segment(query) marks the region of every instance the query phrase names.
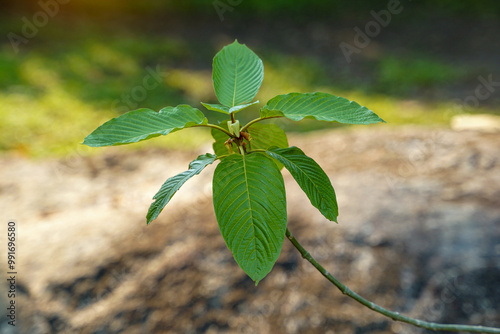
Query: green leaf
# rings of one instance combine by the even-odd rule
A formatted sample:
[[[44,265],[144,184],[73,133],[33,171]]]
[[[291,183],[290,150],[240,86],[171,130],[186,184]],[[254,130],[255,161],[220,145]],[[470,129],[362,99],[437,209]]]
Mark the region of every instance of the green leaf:
[[[248,128],[248,132],[252,138],[251,143],[251,149],[263,149],[265,150],[271,147],[275,146],[280,148],[284,148],[288,147],[288,142],[287,137],[284,131],[278,126],[274,124],[270,124],[254,123]]]
[[[140,109],[128,112],[105,123],[100,126],[84,139],[83,144],[94,147],[117,145],[132,143],[163,135],[196,125],[202,124],[206,124],[207,120],[201,111],[188,105],[180,105],[176,107],[166,107],[157,112],[150,109]]]
[[[237,112],[247,108],[255,104],[259,103],[259,101],[256,101],[251,103],[235,106],[230,108],[220,104],[210,104],[202,102],[200,103],[204,106],[209,110],[216,111],[227,114],[229,114]]]
[[[221,131],[213,128],[211,130],[211,134],[215,141],[212,146],[213,146],[213,149],[216,156],[220,156],[228,154],[228,150],[225,146],[224,144],[229,138],[229,136]],[[227,121],[223,121],[218,125],[221,127],[227,130],[228,130]],[[232,147],[235,148],[235,146]]]
[[[285,190],[282,176],[273,160],[263,153],[252,153],[246,155],[234,154],[222,159],[215,171],[213,181],[213,196],[215,212],[219,227],[227,246],[231,251],[238,265],[257,283],[269,273],[279,256],[284,239],[287,221]]]
[[[260,58],[244,44],[239,44],[237,41],[225,47],[214,56],[213,65],[213,81],[216,96],[221,104],[228,107],[233,107],[251,102],[257,93],[263,80],[264,74],[263,64]]]
[[[216,156],[208,153],[207,154],[199,156],[189,164],[189,169],[175,176],[170,178],[162,185],[160,189],[153,198],[154,202],[151,204],[147,214],[147,224],[150,224],[155,219],[156,219],[163,209],[168,203],[173,196],[180,188],[184,183],[194,176],[200,173],[207,165],[211,164],[216,160]]]
[[[285,132],[278,126],[274,124],[270,124],[254,123],[248,128],[248,132],[252,138],[251,143],[251,149],[261,149],[265,150],[273,146],[284,148],[288,147],[288,141]],[[229,138],[226,134],[216,129],[211,129],[212,137],[216,140],[213,144],[213,148],[216,155],[219,156],[228,154],[228,151],[224,144]],[[227,122],[222,122],[220,126],[227,129]],[[233,146],[234,151],[237,152],[236,146]],[[277,165],[282,169],[281,168],[281,164]]]
[[[338,215],[338,209],[335,192],[327,175],[313,159],[307,156],[297,147],[284,148],[286,149],[273,148],[267,151],[268,155],[282,163],[291,174],[308,197],[312,205],[315,207],[328,219],[336,222]]]
[[[283,116],[295,121],[299,121],[305,118],[310,118],[325,121],[336,121],[340,123],[353,124],[369,124],[381,122],[385,122],[371,110],[345,98],[326,93],[317,92],[315,93],[292,93],[283,95],[279,95],[271,99],[261,110],[261,117]]]

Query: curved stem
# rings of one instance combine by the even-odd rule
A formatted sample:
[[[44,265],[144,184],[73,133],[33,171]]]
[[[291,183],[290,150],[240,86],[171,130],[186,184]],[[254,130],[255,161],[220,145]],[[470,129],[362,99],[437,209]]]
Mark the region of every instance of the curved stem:
[[[246,131],[248,127],[257,122],[264,120],[275,118],[284,117],[282,116],[272,116],[270,117],[258,118],[251,121],[244,126],[241,130],[242,131]]]
[[[264,149],[253,149],[252,151],[251,149],[248,153],[260,152],[265,153],[266,153],[266,150]]]
[[[439,330],[444,331],[463,331],[477,333],[500,333],[500,328],[487,327],[481,326],[473,326],[454,324],[443,324],[423,321],[402,315],[397,312],[390,311],[362,297],[344,285],[334,277],[312,257],[310,253],[304,249],[300,243],[295,238],[288,228],[286,230],[286,236],[305,259],[311,263],[318,271],[341,291],[341,292],[374,311],[379,313],[394,320],[404,322],[419,327],[435,331]]]
[[[197,124],[199,125],[194,125],[191,127],[208,127],[216,129],[221,131],[228,135],[228,136],[232,138],[236,138],[236,136],[231,134],[230,132],[219,126],[212,124]]]
[[[216,160],[221,160],[229,156],[231,154],[225,154],[227,155],[223,155],[216,157]]]

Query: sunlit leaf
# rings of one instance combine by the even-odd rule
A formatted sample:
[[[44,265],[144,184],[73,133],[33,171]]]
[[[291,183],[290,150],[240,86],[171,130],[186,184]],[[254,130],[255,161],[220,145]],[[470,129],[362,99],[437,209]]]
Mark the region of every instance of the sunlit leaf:
[[[251,143],[251,149],[267,149],[274,146],[281,148],[285,148],[288,147],[288,142],[287,137],[284,131],[278,126],[274,124],[270,124],[254,123],[248,128],[248,132],[252,138]]]
[[[292,93],[283,95],[279,95],[271,99],[261,110],[261,117],[283,116],[295,121],[299,121],[305,118],[310,118],[325,121],[335,121],[340,123],[353,124],[370,124],[384,121],[372,111],[364,107],[353,101],[327,93],[315,92],[317,93]]]
[[[250,103],[257,93],[263,80],[264,74],[263,64],[260,58],[244,44],[240,44],[236,41],[218,52],[213,61],[213,80],[215,93],[220,103],[229,108],[244,104]]]
[[[192,126],[202,124],[206,124],[207,120],[201,111],[188,105],[180,105],[176,107],[167,107],[162,109],[158,112],[148,109],[140,109],[128,112],[110,120],[100,126],[84,139],[83,144],[94,147],[117,145],[132,143],[167,134]]]

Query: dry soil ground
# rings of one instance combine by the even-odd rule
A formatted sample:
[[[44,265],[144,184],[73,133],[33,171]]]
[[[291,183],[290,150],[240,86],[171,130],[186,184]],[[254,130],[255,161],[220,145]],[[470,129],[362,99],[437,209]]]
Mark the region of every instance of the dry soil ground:
[[[154,223],[146,227],[145,214],[154,194],[166,178],[184,170],[196,155],[211,150],[207,145],[198,152],[158,151],[126,152],[114,148],[97,157],[73,157],[61,160],[35,161],[18,158],[0,158],[0,210],[3,221],[14,218],[18,225],[18,333],[406,333],[421,333],[425,331],[394,322],[370,311],[341,294],[307,263],[287,241],[273,271],[256,287],[235,263],[218,230],[211,202],[211,177],[214,165],[186,184]],[[338,130],[291,137],[289,142],[300,147],[326,170],[336,190],[340,210],[339,225],[327,221],[313,209],[292,178],[285,172],[290,228],[302,244],[331,272],[355,291],[381,305],[425,320],[500,326],[500,133],[458,132],[447,129],[389,128],[382,125],[360,130]],[[0,333],[13,333],[2,316]],[[1,309],[5,309],[6,294],[3,290],[0,296]]]

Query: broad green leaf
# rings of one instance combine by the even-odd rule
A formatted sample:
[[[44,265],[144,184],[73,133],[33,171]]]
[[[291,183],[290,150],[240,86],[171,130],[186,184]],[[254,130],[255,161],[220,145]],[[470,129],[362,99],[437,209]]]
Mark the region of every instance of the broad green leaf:
[[[215,55],[213,62],[213,80],[215,93],[220,103],[227,107],[233,107],[251,102],[257,93],[263,80],[264,73],[263,64],[260,58],[244,44],[239,44],[237,41],[225,47]]]
[[[384,121],[372,111],[364,107],[353,101],[327,93],[315,92],[317,93],[292,93],[283,95],[279,95],[271,99],[261,110],[261,117],[283,116],[295,121],[299,121],[305,118],[310,118],[325,121],[335,121],[340,123],[353,124],[370,124]]]
[[[248,128],[248,132],[252,138],[251,143],[251,149],[263,149],[265,150],[271,147],[275,146],[280,148],[284,148],[288,147],[288,142],[287,137],[284,131],[278,126],[274,124],[270,124],[254,123]]]
[[[153,198],[154,202],[151,204],[147,214],[147,224],[150,224],[155,219],[156,219],[163,209],[168,203],[173,196],[180,188],[184,183],[194,176],[200,173],[207,165],[211,164],[216,160],[216,156],[208,153],[207,154],[199,156],[189,164],[189,169],[175,176],[170,178],[163,184],[158,192]]]
[[[148,109],[140,109],[128,112],[110,120],[100,126],[84,139],[83,144],[94,147],[117,145],[132,143],[167,134],[192,126],[202,124],[206,124],[207,120],[201,111],[188,105],[180,105],[176,107],[167,107],[162,109],[158,112]]]
[[[312,205],[315,207],[328,219],[336,222],[338,215],[338,209],[335,192],[327,175],[313,159],[307,156],[297,147],[284,148],[286,149],[273,148],[267,151],[268,155],[282,163],[291,174],[308,197]]]
[[[267,149],[273,146],[284,148],[288,147],[287,137],[284,131],[278,126],[274,124],[270,124],[254,123],[248,128],[248,132],[252,138],[251,143],[251,149]],[[213,148],[216,155],[219,156],[228,154],[228,149],[224,146],[224,142],[230,138],[227,135],[216,129],[211,130],[212,137],[216,140],[213,144]],[[222,122],[220,127],[227,129],[227,122]],[[236,146],[233,146],[233,150],[237,152]]]
[[[215,171],[213,181],[213,198],[215,212],[219,227],[227,246],[231,251],[238,265],[257,283],[269,273],[279,256],[284,239],[287,221],[285,190],[282,175],[273,160],[263,153],[253,153],[245,155],[234,154],[222,159]]]
[[[249,103],[232,107],[227,107],[223,105],[219,104],[210,104],[202,102],[200,103],[204,106],[209,110],[216,111],[223,113],[228,114],[234,113],[240,111],[253,105],[259,103],[259,101]]]

